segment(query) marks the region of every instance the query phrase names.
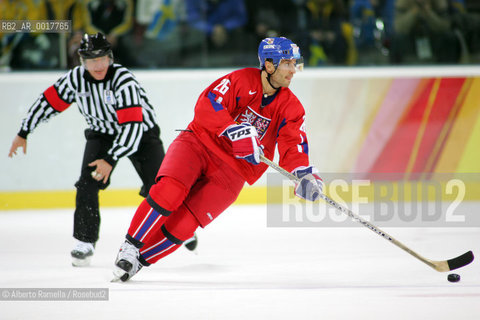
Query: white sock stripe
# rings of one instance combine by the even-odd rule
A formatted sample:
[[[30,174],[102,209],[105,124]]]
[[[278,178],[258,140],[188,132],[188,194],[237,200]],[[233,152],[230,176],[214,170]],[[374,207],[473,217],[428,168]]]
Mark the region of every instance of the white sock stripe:
[[[148,218],[153,210],[153,208],[151,208],[140,225],[132,236],[134,238],[135,238],[141,228],[144,224],[145,222]]]
[[[160,245],[168,239],[166,238],[163,239],[163,240],[153,245],[148,248],[141,250],[140,253],[142,254]]]

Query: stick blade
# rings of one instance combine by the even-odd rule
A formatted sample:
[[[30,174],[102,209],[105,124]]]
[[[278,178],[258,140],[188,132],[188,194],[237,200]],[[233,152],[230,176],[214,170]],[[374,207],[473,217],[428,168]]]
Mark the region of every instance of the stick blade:
[[[449,270],[454,270],[460,268],[469,264],[474,260],[474,256],[472,251],[469,251],[455,258],[451,259],[447,261],[449,268]]]

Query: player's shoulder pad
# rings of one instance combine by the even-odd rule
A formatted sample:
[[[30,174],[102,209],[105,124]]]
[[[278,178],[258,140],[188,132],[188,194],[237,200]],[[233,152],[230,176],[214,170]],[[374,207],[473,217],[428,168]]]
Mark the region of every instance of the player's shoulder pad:
[[[295,108],[299,108],[303,109],[303,105],[302,104],[298,98],[292,91],[290,88],[281,88],[281,98],[290,106],[294,106]]]
[[[252,89],[256,88],[259,83],[261,83],[260,69],[256,68],[245,68],[234,71],[226,76],[226,77],[230,79],[232,83],[237,84],[237,87],[241,89],[242,88],[246,90]]]
[[[259,78],[261,73],[260,69],[256,68],[250,68],[243,68],[235,71],[231,73],[233,75],[231,76],[239,77],[243,79],[247,78],[248,79],[255,79]]]
[[[279,112],[288,118],[294,119],[305,116],[305,110],[299,99],[297,98],[289,88],[281,88],[281,92],[277,98],[281,101],[279,101],[280,108]]]

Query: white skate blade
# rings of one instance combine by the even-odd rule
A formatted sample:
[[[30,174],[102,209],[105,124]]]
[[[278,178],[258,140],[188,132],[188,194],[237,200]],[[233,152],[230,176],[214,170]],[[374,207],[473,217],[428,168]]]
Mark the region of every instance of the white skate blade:
[[[90,265],[91,257],[90,255],[89,257],[88,257],[84,259],[80,259],[72,257],[72,266],[77,267],[85,267]]]
[[[116,268],[113,271],[113,276],[114,276],[111,282],[119,282],[121,281],[121,277],[127,273],[122,269],[118,267],[114,267]]]
[[[187,251],[188,251],[194,254],[194,255],[198,255],[198,248],[193,249],[195,250],[191,250],[187,249]]]

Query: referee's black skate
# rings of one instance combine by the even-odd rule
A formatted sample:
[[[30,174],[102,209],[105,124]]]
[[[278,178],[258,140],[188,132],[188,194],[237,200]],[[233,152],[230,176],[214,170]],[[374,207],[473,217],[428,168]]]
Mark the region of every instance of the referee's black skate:
[[[95,250],[95,246],[94,243],[85,242],[81,241],[78,240],[75,246],[71,252],[72,261],[72,265],[76,267],[81,267],[90,265],[90,262]]]
[[[125,241],[121,246],[115,262],[115,268],[113,272],[114,276],[113,282],[120,280],[123,282],[127,281],[137,273],[143,266],[139,260],[140,252],[139,254],[139,249],[129,242]]]

